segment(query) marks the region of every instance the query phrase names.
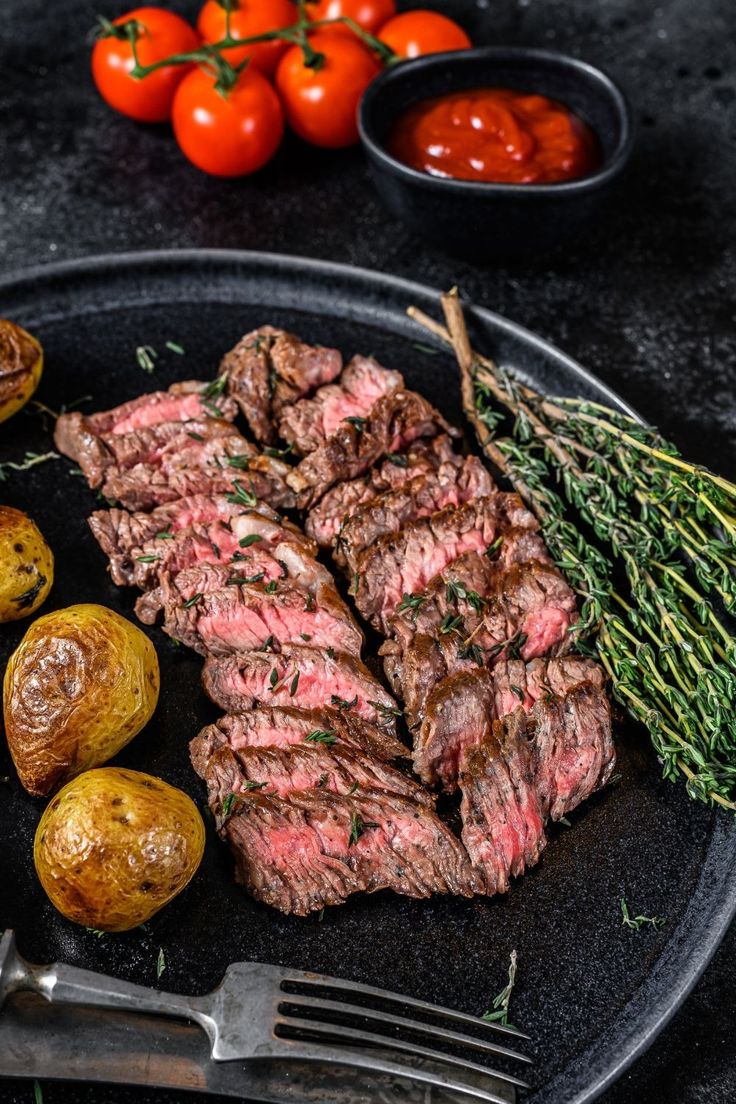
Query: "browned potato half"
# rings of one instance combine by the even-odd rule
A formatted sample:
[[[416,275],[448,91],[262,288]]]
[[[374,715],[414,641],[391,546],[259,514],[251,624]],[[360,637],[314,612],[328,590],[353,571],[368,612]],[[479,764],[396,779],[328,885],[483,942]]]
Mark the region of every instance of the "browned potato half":
[[[39,383],[43,369],[43,352],[40,343],[30,334],[19,326],[7,320],[0,319],[0,422],[5,421],[22,408],[35,391]]]
[[[28,616],[36,611],[44,601],[53,583],[54,571],[54,557],[42,534],[33,521],[23,512],[8,506],[0,506],[0,622],[17,620]]]
[[[96,604],[80,604],[47,614],[31,625],[7,666],[4,682],[4,723],[10,751],[23,786],[32,794],[43,797],[75,775],[108,761],[146,725],[156,707],[159,691],[159,664],[153,644],[140,629],[112,610]]]
[[[146,921],[185,887],[196,871],[203,855],[205,832],[202,819],[193,801],[182,791],[151,775],[121,768],[109,767],[85,772],[68,783],[49,803],[38,826],[34,843],[34,861],[40,882],[55,907],[68,919],[91,928],[107,931],[125,931]]]

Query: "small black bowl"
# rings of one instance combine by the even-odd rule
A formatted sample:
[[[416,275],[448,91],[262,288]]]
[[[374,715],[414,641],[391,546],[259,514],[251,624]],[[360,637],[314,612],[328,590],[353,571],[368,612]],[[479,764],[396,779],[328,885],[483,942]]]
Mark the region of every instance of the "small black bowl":
[[[603,72],[579,60],[551,51],[527,48],[486,47],[463,51],[430,55],[390,67],[369,85],[359,109],[359,129],[377,188],[394,215],[435,246],[449,253],[491,260],[545,251],[574,239],[598,211],[613,181],[619,176],[631,154],[634,138],[630,107],[620,88]],[[396,118],[417,101],[461,90],[485,87],[504,87],[545,95],[566,105],[593,129],[602,151],[602,167],[580,179],[548,184],[501,184],[438,178],[409,167],[386,152],[387,137]]]

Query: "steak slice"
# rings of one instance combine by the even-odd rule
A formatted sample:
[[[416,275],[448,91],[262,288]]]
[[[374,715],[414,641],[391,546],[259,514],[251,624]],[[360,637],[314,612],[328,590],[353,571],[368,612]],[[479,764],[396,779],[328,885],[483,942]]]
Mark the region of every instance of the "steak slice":
[[[351,892],[372,892],[387,888],[411,897],[425,897],[439,891],[470,897],[480,882],[459,842],[430,810],[395,794],[374,790],[346,796],[318,791],[294,792],[286,799],[251,792],[235,803],[221,830],[235,856],[237,877],[256,898],[287,913],[302,915],[345,900]]]
[[[228,714],[218,719],[216,723],[205,727],[190,743],[190,754],[195,771],[203,778],[208,759],[218,747],[225,745],[237,751],[252,747],[270,747],[287,748],[313,742],[355,752],[361,756],[385,761],[408,757],[408,751],[397,739],[384,730],[356,716],[352,712],[335,708],[307,709],[262,706],[243,713]]]
[[[184,422],[213,416],[232,421],[237,411],[236,403],[223,396],[207,397],[208,384],[198,381],[187,381],[173,385],[169,390],[141,395],[111,410],[90,415],[73,412],[61,415],[57,420],[54,438],[58,450],[80,463],[80,455],[89,449],[90,439],[105,434],[126,434],[161,423]]]
[[[307,345],[294,335],[270,326],[264,326],[243,336],[233,349],[226,354],[220,365],[220,375],[226,377],[229,394],[235,399],[257,440],[267,443],[275,441],[273,420],[287,404],[292,403],[318,387],[331,381],[339,374],[342,367],[342,358],[338,350]]]
[[[533,743],[536,786],[544,816],[556,820],[573,810],[592,793],[606,784],[615,766],[615,750],[612,738],[610,704],[604,691],[591,683],[582,683],[571,690],[563,699],[549,694],[537,702],[532,712],[534,726]]]
[[[358,659],[329,650],[321,651],[310,647],[289,645],[278,655],[261,651],[234,656],[220,657],[209,656],[205,661],[202,678],[205,691],[214,703],[229,712],[242,712],[258,704],[293,706],[308,709],[336,706],[383,728],[395,736],[395,716],[398,711],[395,702]]]
[[[150,554],[165,556],[162,541],[176,542],[181,534],[184,539],[195,531],[199,537],[205,528],[214,542],[214,528],[224,527],[235,526],[233,534],[239,541],[246,540],[245,548],[254,546],[247,539],[255,535],[273,545],[286,542],[298,545],[306,556],[316,554],[316,546],[299,528],[283,518],[264,503],[249,507],[225,494],[191,496],[162,505],[150,512],[130,512],[117,508],[94,512],[89,519],[89,525],[103,552],[108,556],[113,580],[119,585],[145,585],[138,580],[137,570],[142,567],[144,579],[150,577],[145,573],[159,561],[153,561],[148,569],[137,557],[148,555],[144,548],[152,541],[159,541]]]
[[[208,800],[212,810],[219,809],[230,793],[240,795],[255,791],[284,798],[296,791],[316,789],[348,796],[358,791],[376,789],[401,795],[423,805],[432,807],[434,799],[417,781],[379,760],[373,760],[344,748],[310,742],[284,747],[251,747],[235,752],[230,746],[222,745],[213,752],[206,765],[204,776],[208,789]]]
[[[494,710],[497,718],[513,712],[521,704],[528,712],[537,700],[553,694],[563,698],[575,686],[583,682],[589,682],[601,689],[605,683],[605,674],[602,668],[591,659],[576,655],[566,655],[548,659],[538,658],[526,664],[521,660],[504,656],[494,666],[492,672],[494,691]]]
[[[405,386],[401,373],[383,368],[373,357],[355,356],[344,370],[338,382],[320,388],[312,399],[303,399],[283,411],[279,421],[279,434],[303,455],[312,452],[334,434],[343,421],[354,418],[363,419],[379,399]]]
[[[304,590],[309,587],[315,594],[320,588],[327,588],[333,601],[352,619],[344,602],[339,598],[331,574],[298,545],[290,543],[275,545],[262,541],[250,545],[246,551],[237,550],[235,559],[229,562],[216,561],[215,552],[222,552],[222,546],[205,540],[195,543],[202,552],[201,561],[186,565],[184,558],[195,541],[184,530],[181,543],[174,541],[174,557],[181,552],[181,561],[173,560],[174,571],[170,569],[172,542],[161,540],[150,542],[143,548],[155,549],[162,546],[161,558],[153,562],[148,554],[136,566],[144,571],[153,569],[151,588],[136,601],[136,614],[143,623],[154,624],[160,611],[166,607],[175,608],[183,602],[195,603],[195,596],[211,595],[229,587],[261,583],[277,590],[283,581],[290,580],[292,586]],[[307,601],[303,593],[302,604]]]
[[[456,507],[491,494],[495,489],[493,481],[478,459],[471,456],[458,463],[443,465],[436,471],[417,476],[406,483],[400,489],[387,492],[379,496],[345,520],[338,534],[335,557],[341,567],[354,571],[358,566],[360,555],[380,538],[396,533],[411,523],[451,506]]]
[[[381,463],[371,468],[362,477],[335,484],[310,511],[305,521],[305,530],[323,547],[329,547],[334,543],[343,520],[379,495],[391,490],[397,490],[411,479],[419,475],[437,470],[442,464],[462,464],[462,458],[454,453],[451,440],[446,434],[440,434],[434,438],[417,440],[407,448],[405,452],[389,454]]]
[[[311,592],[282,580],[266,583],[249,580],[255,578],[232,572],[230,568],[206,565],[184,571],[163,583],[164,632],[202,655],[225,655],[236,652],[259,651],[267,640],[275,650],[305,641],[313,648],[333,647],[341,652],[359,658],[364,640],[362,633],[332,585],[319,585]],[[203,591],[199,589],[203,575],[211,577],[219,574],[221,589]]]
[[[294,496],[285,482],[285,477],[290,468],[283,462],[258,454],[252,444],[237,435],[198,442],[193,440],[175,453],[165,454],[158,465],[142,463],[122,472],[112,468],[107,474],[102,490],[106,497],[119,501],[127,508],[133,510],[148,509],[176,499],[198,494],[237,493],[244,505],[254,505],[256,500],[264,499],[272,505],[287,507],[294,505]]]
[[[525,518],[531,528],[537,524],[516,495],[499,492],[454,509],[450,507],[412,523],[400,532],[380,539],[361,556],[358,562],[353,587],[357,607],[364,617],[387,636],[390,630],[391,618],[406,596],[423,591],[429,582],[446,569],[449,564],[467,552],[483,552],[493,543],[512,519],[516,526]]]
[[[122,434],[109,433],[98,436],[85,430],[80,433],[75,457],[91,488],[100,487],[108,472],[124,471],[133,467],[138,463],[146,463],[154,467],[162,464],[166,455],[191,445],[193,439],[202,441],[234,436],[241,439],[234,425],[224,419],[202,418],[185,422],[161,422]]]
[[[288,484],[297,494],[297,504],[302,508],[310,508],[336,481],[352,479],[366,471],[381,457],[398,452],[418,438],[435,436],[440,430],[455,435],[441,415],[421,396],[414,392],[397,390],[376,401],[364,419],[353,422],[342,422],[333,435],[289,473]]]
[[[483,741],[464,750],[460,767],[462,838],[474,869],[482,875],[486,895],[508,891],[511,876],[521,875],[526,868],[537,862],[545,843],[543,814],[535,788],[531,749],[528,740],[526,715],[520,708],[501,722],[494,722],[492,731]]]
[[[434,689],[427,700],[426,713],[420,728],[415,734],[413,753],[414,770],[425,783],[432,784],[439,782],[447,792],[455,791],[461,757],[465,748],[479,743],[490,736],[493,717],[493,685],[490,672],[482,667],[468,671],[461,671],[442,680]]]

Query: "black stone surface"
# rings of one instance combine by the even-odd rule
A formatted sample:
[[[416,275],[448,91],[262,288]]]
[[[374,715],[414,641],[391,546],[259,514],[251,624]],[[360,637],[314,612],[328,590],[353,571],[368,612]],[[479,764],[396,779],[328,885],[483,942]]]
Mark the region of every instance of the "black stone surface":
[[[0,262],[5,274],[27,264],[113,250],[178,246],[231,246],[328,257],[446,286],[457,281],[470,296],[551,338],[614,386],[648,418],[659,423],[688,454],[734,477],[736,334],[734,287],[734,141],[736,129],[736,11],[731,0],[484,0],[441,4],[465,22],[476,42],[554,46],[603,66],[619,79],[633,101],[642,130],[629,175],[617,190],[605,221],[555,255],[504,268],[458,263],[430,253],[384,214],[370,185],[359,151],[327,154],[288,141],[272,165],[253,181],[219,182],[202,176],[184,162],[166,127],[143,128],[112,115],[97,98],[89,78],[84,37],[97,10],[117,15],[119,5],[66,0],[63,5],[31,0],[4,0],[0,32]],[[736,1060],[733,1025],[736,1008],[736,933],[732,932],[687,1004],[648,1053],[603,1100],[608,1104],[636,1101],[730,1104],[736,1097]],[[145,1101],[176,1104],[190,1096],[44,1085],[46,1104]],[[30,1084],[0,1084],[0,1099],[14,1103],[33,1099]]]

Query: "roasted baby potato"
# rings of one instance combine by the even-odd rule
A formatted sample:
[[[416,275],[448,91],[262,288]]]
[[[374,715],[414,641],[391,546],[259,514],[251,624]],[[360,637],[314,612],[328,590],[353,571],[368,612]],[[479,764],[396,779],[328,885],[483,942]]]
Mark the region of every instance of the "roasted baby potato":
[[[203,855],[205,832],[202,819],[193,801],[185,793],[148,774],[120,768],[110,767],[88,771],[66,784],[48,805],[37,827],[34,844],[34,862],[40,882],[55,907],[68,919],[88,927],[106,931],[124,931],[145,922],[184,888],[196,871]]]
[[[0,422],[5,421],[22,408],[35,391],[40,381],[43,369],[43,351],[39,342],[30,334],[19,326],[7,320],[0,319]]]
[[[0,622],[18,620],[35,612],[45,600],[53,583],[54,571],[54,557],[42,534],[33,521],[23,512],[14,508],[0,505]]]
[[[23,786],[33,795],[44,796],[74,776],[111,758],[145,726],[156,707],[159,690],[159,667],[155,649],[143,632],[116,612],[99,605],[82,603],[45,615],[32,624],[8,663],[4,681],[4,723],[10,751]]]

